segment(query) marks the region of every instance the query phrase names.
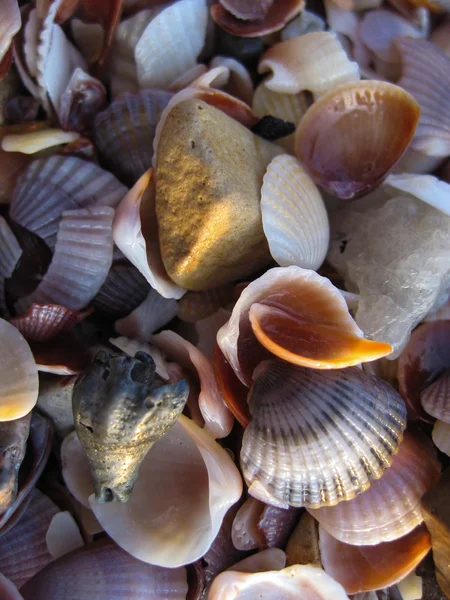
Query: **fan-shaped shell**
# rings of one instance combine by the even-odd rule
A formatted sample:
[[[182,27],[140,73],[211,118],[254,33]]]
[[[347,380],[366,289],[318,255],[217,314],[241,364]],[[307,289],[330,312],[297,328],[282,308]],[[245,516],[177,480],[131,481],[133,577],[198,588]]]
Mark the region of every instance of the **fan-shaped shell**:
[[[149,293],[150,286],[144,277],[132,264],[125,261],[113,264],[105,281],[93,301],[93,304],[95,308],[113,318],[118,318],[126,316],[143,302]]]
[[[38,342],[43,342],[55,337],[61,333],[69,331],[88,316],[92,311],[79,312],[70,310],[63,306],[54,304],[39,304],[33,303],[26,314],[16,317],[11,318],[10,321],[23,335],[27,341]]]
[[[380,478],[392,462],[392,458],[398,451],[406,423],[406,408],[399,394],[386,383],[371,376],[356,367],[343,370],[320,371],[298,367],[274,360],[262,363],[254,375],[254,382],[249,395],[249,403],[252,419],[244,433],[241,452],[241,465],[251,495],[276,506],[306,506],[310,508],[335,505],[343,500],[349,500],[369,487],[371,480]]]
[[[421,392],[421,402],[422,406],[427,413],[446,423],[450,424],[450,369],[440,375],[437,379]]]
[[[325,258],[328,248],[330,233],[327,212],[317,187],[298,161],[294,157],[283,155],[274,158],[269,165],[264,176],[261,192],[261,207],[263,227],[272,257],[282,266],[294,265],[308,269],[317,270]]]
[[[6,309],[5,292],[4,286],[5,284],[5,279],[11,277],[22,253],[22,250],[19,244],[5,219],[0,216],[0,309],[3,313]]]
[[[127,190],[112,174],[102,169],[95,164],[73,156],[53,156],[48,158],[38,159],[32,162],[18,181],[11,202],[10,213],[13,220],[44,239],[52,250],[55,245],[59,221],[64,211],[87,207],[92,205],[117,206]]]
[[[439,450],[444,453],[450,456],[450,424],[442,422],[443,421],[436,420],[432,433],[432,438],[434,443]]]
[[[427,438],[405,432],[405,436],[400,445],[398,453],[393,457],[392,464],[380,479],[372,482],[369,489],[347,502],[341,502],[335,506],[309,510],[325,530],[338,540],[353,545],[372,545],[397,539],[408,533],[423,521],[420,502],[423,495],[439,478],[440,464],[436,456],[436,452]]]
[[[301,121],[296,132],[296,155],[303,164],[315,182],[341,199],[349,199],[367,194],[381,182],[395,165],[407,147],[414,134],[420,113],[420,108],[412,96],[399,87],[392,84],[378,81],[361,81],[334,87],[311,106]]]

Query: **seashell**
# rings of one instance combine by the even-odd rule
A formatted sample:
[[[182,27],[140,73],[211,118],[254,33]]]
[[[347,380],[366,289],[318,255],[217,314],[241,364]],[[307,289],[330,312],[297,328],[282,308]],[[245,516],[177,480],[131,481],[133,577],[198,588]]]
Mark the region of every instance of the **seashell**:
[[[342,199],[350,199],[364,195],[373,190],[387,175],[402,155],[414,134],[420,113],[419,106],[411,95],[393,84],[376,81],[363,81],[346,84],[332,89],[312,105],[298,126],[296,133],[296,155],[304,165],[314,181],[336,196]],[[348,137],[347,128],[351,133],[351,144]],[[369,134],[377,131],[376,137]]]
[[[438,378],[421,392],[420,396],[422,406],[427,413],[446,423],[450,424],[450,369],[441,374]]]
[[[217,344],[214,349],[213,364],[214,372],[218,386],[226,405],[241,426],[245,428],[248,424],[250,420],[250,414],[247,401],[248,387],[242,383]]]
[[[167,381],[171,379],[168,372],[168,366],[162,353],[158,347],[135,340],[131,340],[122,336],[115,338],[110,338],[109,341],[112,345],[116,347],[124,353],[133,358],[137,352],[143,352],[151,356],[155,364],[155,371],[158,376]],[[183,378],[182,376],[177,379],[172,381],[173,382]]]
[[[100,55],[98,59],[98,64],[102,65],[108,53],[119,21],[122,13],[122,3],[118,0],[114,0],[111,6],[108,2],[107,9],[103,3],[95,4],[87,2],[82,2],[83,12],[83,18],[87,21],[101,24],[104,34],[103,43]]]
[[[133,311],[127,316],[117,321],[114,327],[118,334],[128,337],[144,341],[149,340],[154,332],[172,320],[177,315],[177,302],[173,299],[167,299],[162,296],[155,290],[151,289],[145,300]]]
[[[104,106],[106,102],[106,90],[103,84],[97,79],[93,77],[78,67],[73,73],[64,91],[60,96],[57,110],[60,123],[64,129],[70,129],[81,132],[90,132],[95,116]]]
[[[85,507],[90,509],[89,497],[94,493],[94,483],[91,474],[89,460],[79,439],[76,431],[72,431],[64,439],[61,445],[62,476],[67,487],[71,494]]]
[[[388,587],[398,582],[415,569],[431,548],[430,535],[423,524],[405,536],[390,542],[386,542],[372,546],[357,546],[346,544],[337,540],[320,527],[319,532],[321,558],[325,571],[338,582],[340,583],[348,594],[353,594]]]
[[[162,112],[172,97],[171,93],[159,90],[143,90],[135,94],[125,93],[111,103],[106,110],[98,113],[95,119],[93,130],[95,142],[101,157],[121,179],[129,184],[134,185],[140,176],[151,167],[153,152],[152,145],[156,127]]]
[[[38,371],[63,375],[69,375],[81,373],[90,363],[92,358],[88,348],[74,332],[68,332],[46,342],[31,342],[31,347]]]
[[[78,133],[74,132],[69,132],[58,129],[44,129],[28,133],[6,135],[2,140],[1,146],[4,151],[9,152],[21,152],[25,154],[32,154],[56,146],[69,143],[75,141],[80,137]]]
[[[305,511],[300,518],[298,523],[288,541],[286,548],[287,564],[289,566],[297,564],[309,564],[316,567],[322,568],[320,559],[318,529],[318,523],[309,513]]]
[[[41,374],[39,382],[39,394],[37,404],[38,409],[51,420],[55,430],[56,435],[60,438],[64,438],[68,433],[74,429],[74,423],[72,409],[72,390],[77,376],[65,376],[65,377]]]
[[[450,337],[450,321],[434,321],[422,324],[414,330],[407,346],[399,358],[397,376],[399,384],[399,390],[406,403],[411,418],[420,418],[427,421],[432,422],[427,413],[423,410],[420,397],[421,393],[444,371],[450,368],[448,348]]]
[[[88,63],[93,63],[97,61],[101,52],[103,44],[104,32],[102,26],[97,23],[88,23],[76,18],[72,18],[70,21],[70,30],[72,35],[72,39],[75,41],[76,45],[86,59]]]
[[[167,89],[174,80],[187,70],[194,66],[205,42],[208,13],[206,0],[182,0],[164,8],[150,21],[136,45],[134,50],[138,80],[140,87]]]
[[[11,200],[10,215],[13,220],[42,238],[53,251],[55,247],[59,221],[64,211],[80,208],[86,208],[92,205],[116,206],[126,193],[126,188],[120,184],[114,176],[93,163],[85,161],[73,156],[54,156],[33,161],[23,175],[19,178]]]
[[[148,169],[140,178],[130,191],[126,194],[117,210],[113,225],[113,235],[115,243],[130,261],[144,276],[150,285],[165,298],[180,298],[186,292],[169,278],[162,261],[158,240],[155,206],[155,198],[153,186],[151,182],[152,176],[152,169]]]
[[[259,73],[271,72],[273,74],[263,82],[270,90],[279,93],[297,94],[307,89],[316,94],[322,94],[339,84],[357,81],[359,77],[359,69],[357,64],[349,60],[336,34],[331,32],[312,32],[278,43],[265,52],[261,58],[258,68]]]
[[[378,8],[381,4],[380,0],[333,0],[334,3],[339,9],[349,11],[361,11],[373,8]]]
[[[61,557],[35,575],[21,590],[24,600],[58,600],[63,597],[67,598],[71,596],[80,600],[87,600],[92,597],[98,600],[127,600],[133,598],[151,597],[172,600],[185,600],[188,589],[185,568],[167,569],[147,564],[135,559],[108,539],[102,539]]]
[[[0,536],[0,570],[7,577],[19,588],[37,573],[53,560],[47,549],[45,538],[46,532],[53,517],[59,512],[59,508],[46,496],[36,489],[31,492],[30,501],[24,513],[14,527]]]
[[[434,449],[428,439],[405,432],[405,437],[400,445],[398,453],[393,457],[392,464],[380,479],[372,482],[368,490],[347,502],[342,502],[335,506],[316,509],[308,509],[321,526],[337,539],[348,544],[357,545],[373,545],[397,539],[410,532],[423,521],[420,506],[421,497],[438,480],[441,468]]]
[[[446,20],[440,25],[435,28],[432,32],[430,37],[430,41],[436,45],[448,56],[450,56],[450,21]]]
[[[450,573],[449,569],[450,557],[450,518],[449,507],[450,509],[449,496],[450,471],[447,467],[439,480],[422,498],[422,510],[425,523],[431,535],[431,540],[436,577],[440,587],[444,594],[448,597],[450,593]]]
[[[18,484],[19,470],[25,455],[27,441],[29,434],[31,418],[31,412],[26,415],[13,421],[0,422],[0,514],[5,512],[15,500],[18,489]]]
[[[234,308],[229,322],[219,330],[217,340],[220,348],[236,374],[245,385],[251,385],[253,369],[263,360],[274,354],[291,363],[318,369],[341,368],[376,359],[389,354],[391,349],[388,345],[363,339],[363,334],[350,315],[345,301],[339,290],[333,286],[329,280],[312,271],[293,266],[271,269],[244,289]]]
[[[324,31],[326,27],[324,19],[320,16],[313,12],[308,10],[303,10],[300,15],[291,21],[281,32],[281,41],[285,41],[292,38],[309,33],[321,31]]]
[[[290,506],[316,508],[335,505],[343,500],[349,500],[369,487],[371,479],[379,479],[392,462],[393,455],[397,453],[406,423],[406,409],[400,395],[384,382],[366,374],[358,368],[342,370],[320,371],[298,367],[279,361],[273,360],[262,363],[254,375],[254,382],[249,395],[249,405],[252,418],[244,433],[241,452],[241,467],[252,496],[281,508]],[[279,412],[280,396],[283,404],[283,414]],[[289,429],[288,438],[282,433]]]
[[[46,535],[46,540],[47,548],[52,558],[56,559],[80,547],[84,546],[84,542],[79,529],[72,515],[66,510],[55,515],[50,522]]]
[[[127,261],[113,264],[105,281],[93,301],[93,305],[96,309],[107,315],[113,319],[121,318],[127,315],[140,305],[146,298],[151,288],[147,281],[135,267]]]
[[[1,374],[0,421],[9,421],[23,417],[31,411],[37,401],[39,384],[36,364],[29,346],[18,330],[12,325],[0,318],[0,337],[2,341],[0,354]]]
[[[450,425],[441,421],[436,420],[432,433],[432,438],[435,445],[440,451],[450,456]]]
[[[0,29],[0,62],[3,60],[12,42],[14,36],[19,30],[21,26],[21,16],[19,6],[17,0],[6,0],[2,7],[2,17]]]
[[[251,106],[253,94],[253,83],[250,74],[243,64],[231,57],[215,56],[210,63],[210,68],[214,68],[224,66],[228,68],[230,75],[226,87],[226,91],[233,96],[239,98]]]
[[[268,548],[241,560],[226,571],[233,571],[241,573],[254,573],[270,571],[277,571],[283,569],[286,565],[286,555],[280,548]]]
[[[450,184],[430,175],[418,175],[410,173],[403,173],[401,174],[390,174],[385,181],[385,187],[393,188],[395,195],[399,193],[417,198],[436,208],[446,215],[450,216]]]
[[[7,311],[5,295],[5,280],[11,277],[22,254],[22,250],[19,244],[5,219],[0,216],[0,310],[3,314]]]
[[[10,323],[17,328],[27,341],[34,342],[43,342],[53,338],[62,333],[69,331],[91,314],[93,310],[87,310],[83,312],[70,310],[63,306],[54,304],[41,304],[33,303],[26,314],[10,318]]]
[[[273,2],[263,18],[248,20],[244,20],[240,17],[235,16],[236,10],[233,13],[228,11],[227,7],[221,2],[212,4],[210,11],[212,19],[226,32],[238,37],[258,37],[279,31],[290,21],[302,11],[305,5],[304,0],[278,0]],[[258,5],[258,9],[261,10],[262,2],[257,2],[253,5]],[[236,5],[235,0],[232,4]]]
[[[239,19],[252,21],[257,20],[264,19],[274,2],[274,0],[263,0],[256,2],[253,0],[219,0],[220,4],[230,13],[235,17]]]
[[[167,433],[183,410],[189,391],[187,382],[182,380],[175,384],[167,386],[155,374],[155,365],[150,355],[140,352],[134,357],[112,357],[109,353],[100,352],[93,364],[76,382],[73,391],[72,402],[76,432],[86,451],[94,478],[95,496],[98,502],[126,502],[131,493],[144,457],[156,441]]]
[[[308,269],[318,270],[327,255],[330,233],[327,212],[320,194],[314,183],[302,166],[294,157],[283,155],[274,158],[269,165],[264,176],[261,192],[261,208],[263,227],[272,256],[281,267],[294,265]]]
[[[217,344],[216,340],[218,331],[229,319],[232,314],[228,311],[220,308],[217,312],[210,316],[197,322],[195,328],[198,335],[198,341],[196,346],[209,360],[214,361],[214,355]]]
[[[442,98],[446,98],[450,93],[450,78],[449,74],[450,60],[437,46],[426,40],[412,40],[403,37],[395,40],[395,44],[401,56],[402,66],[402,77],[397,83],[414,97],[420,106],[420,117],[415,134],[411,143],[411,149],[424,155],[443,158],[450,154],[450,114],[442,106]]]
[[[115,211],[109,206],[91,206],[88,208],[65,211],[60,221],[54,255],[49,267],[40,284],[28,297],[29,304],[35,302],[45,304],[59,304],[73,311],[81,310],[94,298],[105,280],[112,262],[113,241],[112,236],[112,223]]]
[[[177,302],[177,316],[182,320],[191,323],[195,323],[212,315],[217,312],[220,308],[224,308],[234,301],[234,286],[228,284],[223,286],[202,292],[189,291]]]
[[[167,330],[153,336],[152,342],[174,361],[190,369],[194,369],[198,374],[201,388],[198,400],[198,405],[204,420],[206,430],[215,438],[226,437],[230,433],[234,423],[234,419],[226,405],[218,387],[211,362],[192,344],[173,331]]]
[[[2,595],[3,600],[23,600],[22,596],[15,585],[8,579],[2,574],[0,574],[0,592]]]
[[[242,551],[254,550],[263,546],[262,534],[257,527],[262,511],[264,507],[264,503],[250,496],[239,509],[233,521],[231,532],[232,541],[235,548]]]
[[[274,547],[286,547],[288,540],[302,513],[302,510],[295,508],[281,509],[277,507],[265,504],[258,523],[258,527],[263,537],[263,547],[273,548]]]
[[[253,600],[261,598],[266,591],[276,597],[288,600],[306,600],[309,595],[320,600],[326,600],[332,598],[336,600],[349,600],[342,586],[334,580],[321,569],[310,566],[295,565],[279,571],[271,571],[259,573],[244,574],[233,571],[227,571],[219,575],[213,582],[208,598],[212,600],[232,600],[239,598]]]

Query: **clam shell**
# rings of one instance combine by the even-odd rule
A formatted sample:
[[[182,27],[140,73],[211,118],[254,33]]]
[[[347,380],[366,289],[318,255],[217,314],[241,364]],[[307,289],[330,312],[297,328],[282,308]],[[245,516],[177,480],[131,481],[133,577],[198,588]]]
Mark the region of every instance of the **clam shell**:
[[[6,310],[5,289],[5,279],[11,277],[22,254],[22,250],[19,244],[5,219],[0,216],[0,311],[4,314]]]
[[[128,184],[133,185],[144,172],[151,167],[153,152],[153,140],[157,124],[164,109],[172,96],[171,93],[160,90],[143,90],[135,94],[125,93],[111,103],[106,110],[97,114],[93,129],[95,144],[102,158],[120,178]]]
[[[136,45],[134,50],[138,79],[140,87],[146,87],[168,89],[171,83],[184,72],[196,64],[197,58],[204,45],[208,18],[208,10],[206,0],[182,0],[162,9],[149,23]]]
[[[436,208],[446,215],[450,216],[450,184],[435,177],[430,175],[418,175],[410,173],[404,173],[400,174],[390,174],[385,181],[385,185],[393,188],[396,194],[409,195],[419,199]]]
[[[30,429],[31,413],[19,419],[0,423],[0,513],[2,514],[9,508],[16,498],[18,487],[19,470],[25,455],[27,441]]]
[[[229,311],[220,308],[217,312],[210,316],[197,322],[195,326],[196,332],[198,335],[197,347],[209,360],[214,361],[214,357],[215,349],[217,345],[216,340],[218,330],[227,322],[231,315]]]
[[[449,370],[441,374],[437,379],[421,392],[420,396],[422,406],[427,413],[446,423],[450,424],[450,370]]]
[[[93,206],[82,209],[63,212],[59,226],[54,255],[51,263],[44,277],[36,289],[28,298],[30,303],[59,304],[74,311],[81,310],[94,298],[105,280],[112,262],[113,243],[112,234],[112,223],[115,211],[109,206]]]
[[[413,97],[399,87],[389,83],[374,81],[362,81],[346,84],[333,88],[312,105],[301,121],[296,132],[296,155],[304,165],[314,181],[336,196],[342,199],[349,199],[367,194],[383,180],[402,155],[414,134],[421,110]]]
[[[114,326],[117,333],[120,335],[144,341],[149,340],[154,332],[171,321],[177,315],[177,302],[173,299],[168,299],[161,296],[156,290],[151,289],[145,300],[133,311],[127,316],[117,321]]]
[[[274,158],[268,166],[263,181],[261,192],[261,207],[263,227],[272,256],[281,267],[294,265],[308,269],[317,270],[324,260],[328,249],[330,234],[327,212],[319,191],[300,163],[293,156],[283,155]]]
[[[423,521],[420,502],[423,494],[438,480],[441,468],[434,449],[428,439],[405,432],[405,436],[390,466],[379,480],[373,481],[369,489],[347,502],[342,502],[335,506],[316,509],[308,509],[314,518],[335,538],[348,544],[357,545],[372,545],[397,539],[410,532]]]
[[[59,221],[64,211],[87,207],[93,205],[116,206],[126,193],[126,189],[112,174],[105,171],[93,163],[85,161],[73,156],[53,156],[49,158],[38,159],[32,162],[18,181],[11,201],[10,214],[12,219],[30,231],[35,233],[44,240],[51,249],[55,247]]]
[[[72,18],[70,21],[70,30],[74,41],[88,63],[93,63],[98,59],[103,45],[104,31],[101,25],[97,23],[88,23],[76,18]]]
[[[217,344],[216,343],[213,356],[213,367],[218,386],[226,404],[235,418],[244,429],[250,421],[250,415],[247,401],[248,387],[241,382],[237,375]],[[220,330],[216,333],[216,337]]]
[[[450,456],[450,424],[442,422],[443,421],[436,420],[432,433],[432,438],[434,443],[439,450],[444,453]]]
[[[1,385],[0,406],[0,421],[6,421],[21,418],[31,411],[37,401],[39,384],[36,363],[28,344],[16,328],[4,320],[0,318],[0,337],[2,341],[0,352],[0,363],[1,367],[0,374]]]
[[[124,262],[113,264],[105,281],[93,301],[94,307],[98,310],[114,319],[120,318],[126,316],[140,305],[146,298],[150,290],[150,286],[141,273],[130,263]]]
[[[326,27],[324,19],[313,12],[304,9],[301,14],[290,22],[281,32],[281,41],[285,41],[297,36],[319,31],[324,31]]]
[[[397,83],[414,97],[420,106],[420,117],[414,137],[411,143],[411,149],[426,155],[436,157],[444,157],[450,155],[450,112],[447,99],[450,98],[450,57],[445,55],[437,46],[426,40],[415,40],[404,37],[396,39],[395,44],[401,56],[402,66],[402,77]]]
[[[71,330],[79,323],[93,312],[90,310],[79,312],[70,310],[63,306],[54,304],[41,304],[33,303],[26,314],[16,317],[12,317],[10,321],[22,334],[28,342],[43,342],[53,338],[60,334]]]
[[[298,367],[273,360],[262,363],[254,375],[255,379],[249,395],[249,403],[252,419],[244,433],[241,452],[241,467],[251,495],[279,507],[300,506],[315,508],[334,505],[343,500],[349,500],[369,487],[371,480],[380,478],[392,462],[393,455],[397,453],[406,423],[406,409],[400,396],[388,384],[371,376],[356,367],[343,370],[320,371]]]
[[[61,557],[31,579],[21,590],[24,600],[58,600],[62,598],[84,600],[91,598],[98,600],[132,600],[146,596],[168,600],[185,600],[188,588],[185,568],[166,569],[144,563],[134,558],[108,539],[102,539]]]
[[[307,90],[317,94],[322,94],[339,84],[356,81],[359,79],[359,69],[357,64],[349,60],[336,34],[331,32],[311,32],[276,44],[263,54],[258,67],[258,73],[272,72],[271,76],[263,82],[271,91],[282,93],[297,94],[302,91]]]

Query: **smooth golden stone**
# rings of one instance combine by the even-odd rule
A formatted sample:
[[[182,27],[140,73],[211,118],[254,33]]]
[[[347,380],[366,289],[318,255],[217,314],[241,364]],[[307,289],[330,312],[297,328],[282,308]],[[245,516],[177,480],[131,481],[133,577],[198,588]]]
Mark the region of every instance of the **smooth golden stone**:
[[[260,205],[262,180],[269,161],[282,151],[279,147],[260,138],[223,112],[196,98],[176,105],[170,113],[163,128],[159,145],[156,175],[156,207],[162,260],[171,279],[184,288],[192,290],[206,290],[241,278],[268,264],[271,259],[262,224]]]

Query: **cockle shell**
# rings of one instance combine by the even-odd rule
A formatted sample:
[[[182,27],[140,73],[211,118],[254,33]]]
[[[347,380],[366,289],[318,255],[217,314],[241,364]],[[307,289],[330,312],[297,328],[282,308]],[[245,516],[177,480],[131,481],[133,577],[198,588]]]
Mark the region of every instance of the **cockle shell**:
[[[100,290],[93,300],[93,304],[96,309],[106,314],[115,319],[123,317],[129,314],[141,304],[147,296],[150,290],[150,286],[142,274],[129,262],[125,260],[112,265],[107,277]]]
[[[317,508],[321,506],[332,506],[344,500],[349,500],[369,487],[371,479],[379,479],[392,462],[392,458],[398,451],[406,423],[406,408],[399,394],[386,383],[355,368],[325,371],[307,369],[276,360],[262,362],[254,374],[254,382],[249,395],[249,405],[252,418],[244,433],[240,458],[244,476],[249,486],[249,493],[259,499],[283,508],[290,506]]]
[[[41,304],[33,303],[26,314],[20,316],[12,317],[10,321],[22,334],[28,342],[43,342],[53,338],[60,334],[71,330],[79,323],[92,313],[92,310],[87,310],[83,312],[77,311],[73,311],[63,306],[55,304]]]
[[[241,381],[247,385],[251,384],[253,371],[258,363],[274,354],[292,363],[319,369],[341,368],[376,359],[390,353],[390,346],[365,339],[350,314],[341,292],[327,279],[312,271],[293,266],[271,269],[244,289],[234,308],[229,322],[219,330],[217,338],[220,349]]]
[[[398,453],[393,457],[392,464],[378,480],[372,482],[370,488],[349,501],[340,503],[335,506],[308,510],[331,535],[342,542],[354,545],[372,545],[397,539],[408,533],[423,521],[420,505],[421,496],[439,479],[440,464],[436,457],[436,452],[427,438],[405,432],[405,436],[400,445]]]
[[[154,360],[147,354],[137,353],[136,357],[114,357],[106,353],[99,353],[93,364],[75,383],[72,400],[75,426],[78,436],[86,451],[94,479],[96,500],[101,503],[114,501],[126,502],[131,494],[142,462],[152,445],[172,427],[183,410],[189,392],[187,382],[182,380],[172,385],[166,385],[155,373]]]
[[[384,182],[384,187],[393,188],[395,195],[402,194],[402,196],[406,194],[419,199],[436,208],[450,217],[450,184],[435,177],[430,175],[418,175],[410,173],[403,173],[401,174],[390,174]]]
[[[261,191],[261,209],[264,232],[268,242],[271,255],[281,267],[294,265],[308,269],[317,270],[321,265],[327,253],[330,234],[327,212],[319,191],[312,180],[302,166],[294,157],[283,155],[274,158],[269,164],[263,179]]]
[[[11,277],[23,251],[5,219],[0,216],[0,311],[4,314],[6,310],[5,289],[5,279]]]
[[[450,456],[450,424],[437,420],[436,421],[432,433],[432,438],[434,443],[439,450],[444,453]]]
[[[145,341],[149,340],[154,332],[171,321],[177,315],[177,302],[173,299],[168,299],[161,296],[156,290],[151,289],[144,301],[133,311],[125,317],[117,321],[114,326],[117,333],[123,336],[140,340]]]
[[[20,418],[28,414],[37,402],[39,382],[36,363],[29,346],[18,330],[6,321],[0,318],[0,337],[2,341],[0,352],[0,378],[1,382],[0,395],[0,421],[8,421]]]
[[[20,590],[25,600],[58,600],[63,597],[84,600],[95,597],[96,600],[132,600],[146,596],[167,600],[185,600],[188,588],[185,568],[167,569],[147,564],[132,557],[110,540],[102,539],[63,556],[38,573]]]
[[[25,455],[27,441],[30,429],[31,413],[13,421],[0,422],[0,514],[4,513],[10,506],[15,499],[17,495],[19,470]]]
[[[361,81],[334,87],[311,106],[301,121],[296,132],[296,155],[303,164],[315,182],[340,199],[350,199],[367,194],[381,182],[395,165],[407,147],[414,134],[420,113],[419,106],[412,96],[399,87],[392,84],[378,81]]]
[[[422,406],[427,413],[448,424],[450,424],[450,369],[440,375],[437,379],[421,392],[420,396]]]

